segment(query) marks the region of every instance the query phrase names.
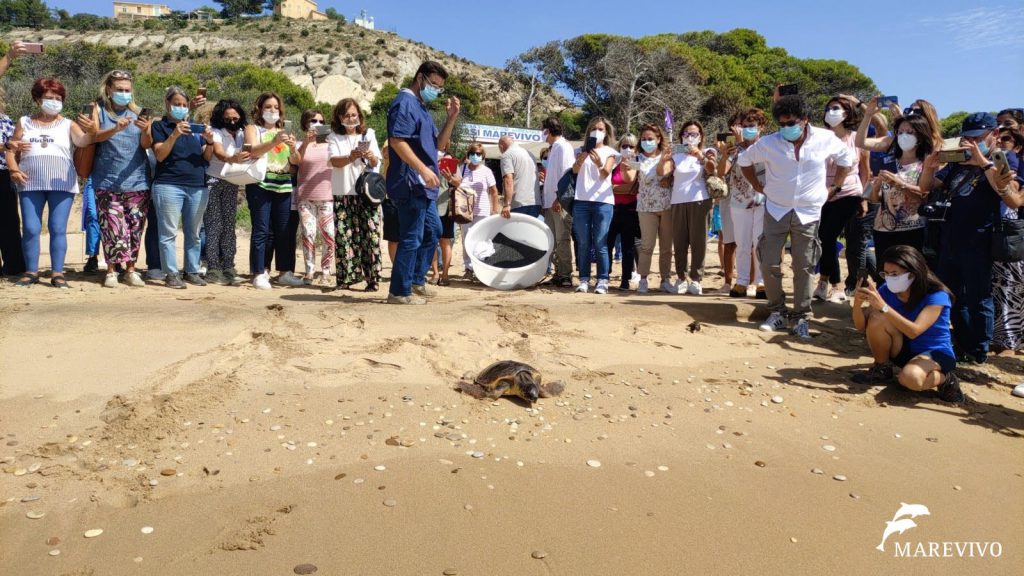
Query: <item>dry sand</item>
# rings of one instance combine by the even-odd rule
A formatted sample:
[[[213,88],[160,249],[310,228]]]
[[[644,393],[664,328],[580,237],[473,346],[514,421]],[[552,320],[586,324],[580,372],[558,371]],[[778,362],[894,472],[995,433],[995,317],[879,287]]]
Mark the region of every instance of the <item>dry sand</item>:
[[[971,402],[965,409],[894,388],[855,386],[848,373],[868,366],[864,341],[848,322],[848,305],[816,304],[811,343],[755,330],[765,313],[754,300],[613,292],[603,297],[542,288],[505,294],[457,280],[426,307],[383,306],[384,293],[322,293],[317,289],[188,288],[106,289],[71,275],[72,290],[0,288],[0,573],[74,575],[288,574],[307,562],[327,575],[464,575],[889,574],[1019,574],[1024,563],[1023,401],[1008,393],[1024,371],[1020,355],[961,370]],[[456,392],[458,377],[500,359],[520,359],[569,384],[564,395],[529,406],[514,400],[478,401]],[[895,558],[895,542],[1000,542],[1000,558]],[[932,514],[916,518],[917,528],[890,537],[883,553],[874,549],[901,502],[927,505]]]

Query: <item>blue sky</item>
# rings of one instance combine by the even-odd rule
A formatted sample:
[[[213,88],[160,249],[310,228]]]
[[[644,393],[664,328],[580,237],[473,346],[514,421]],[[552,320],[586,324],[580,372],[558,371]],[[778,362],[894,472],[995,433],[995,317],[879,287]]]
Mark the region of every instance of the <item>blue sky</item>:
[[[932,101],[942,117],[958,110],[978,111],[1024,106],[1024,5],[1018,0],[997,0],[993,3],[968,5],[952,0],[930,0],[833,3],[805,0],[782,2],[776,0],[697,2],[690,0],[647,0],[643,2],[596,0],[523,0],[463,2],[429,2],[408,0],[347,2],[339,0],[320,0],[319,9],[334,8],[351,19],[364,7],[375,17],[378,29],[394,30],[401,35],[483,64],[502,66],[506,60],[535,45],[588,33],[601,32],[633,36],[708,29],[721,32],[736,28],[753,28],[763,35],[770,46],[780,46],[796,57],[847,60],[873,79],[886,95],[897,95],[903,104],[920,97]],[[111,4],[100,5],[93,0],[48,0],[48,5],[74,12],[112,13]],[[165,0],[173,9],[189,9],[213,2],[193,0]]]

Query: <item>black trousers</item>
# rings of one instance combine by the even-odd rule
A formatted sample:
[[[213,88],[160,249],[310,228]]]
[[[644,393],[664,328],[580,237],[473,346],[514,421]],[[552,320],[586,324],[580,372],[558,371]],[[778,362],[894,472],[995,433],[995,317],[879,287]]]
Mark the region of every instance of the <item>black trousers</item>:
[[[840,283],[841,275],[836,244],[840,234],[855,215],[859,207],[861,200],[861,196],[851,196],[828,202],[823,207],[818,231],[818,235],[821,242],[821,256],[818,263],[821,277],[828,279],[829,283],[834,285]]]
[[[0,170],[0,269],[2,269],[2,275],[9,276],[22,275],[26,270],[21,241],[21,224],[19,215],[18,196],[10,180],[10,174],[8,170]]]
[[[862,217],[855,216],[847,222],[844,233],[846,244],[845,257],[848,268],[844,286],[851,291],[856,288],[858,270],[865,269],[873,277],[877,277],[876,266],[876,254],[881,255],[878,251],[873,252],[868,249],[868,244],[873,238],[873,225],[878,209],[878,203],[869,203],[867,213]]]
[[[609,255],[613,253],[617,237],[621,236],[621,244],[622,256],[621,260],[622,270],[622,283],[628,283],[635,268],[637,251],[636,250],[636,240],[640,234],[639,222],[635,203],[630,204],[616,204],[613,209],[613,216],[610,225],[607,239]]]

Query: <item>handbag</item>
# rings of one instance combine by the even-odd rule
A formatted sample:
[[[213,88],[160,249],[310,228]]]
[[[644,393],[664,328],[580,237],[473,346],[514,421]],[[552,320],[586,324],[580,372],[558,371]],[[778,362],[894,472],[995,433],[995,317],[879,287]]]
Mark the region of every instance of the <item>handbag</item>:
[[[470,185],[462,184],[451,194],[452,220],[456,223],[470,223],[473,221],[476,198],[476,192]]]
[[[728,184],[721,178],[716,175],[711,175],[706,178],[706,183],[710,198],[713,200],[721,200],[727,198],[729,194]]]
[[[387,192],[384,178],[379,174],[368,169],[364,168],[363,172],[356,181],[356,193],[370,204],[375,206],[380,204],[386,197]]]
[[[1024,221],[1021,217],[1021,211],[1018,210],[1018,219],[1003,218],[998,203],[997,206],[991,241],[991,253],[994,261],[1003,262],[1018,262],[1024,260]]]
[[[240,186],[263,182],[267,172],[267,159],[265,155],[257,159],[238,163],[223,163],[219,169],[215,169],[212,165],[207,170],[208,175],[215,177]]]
[[[558,181],[557,190],[557,199],[562,209],[568,214],[572,214],[573,205],[575,200],[576,176],[572,169],[568,169]]]
[[[95,144],[90,144],[84,147],[75,147],[73,154],[73,163],[78,177],[84,179],[90,177],[93,168],[95,152]]]

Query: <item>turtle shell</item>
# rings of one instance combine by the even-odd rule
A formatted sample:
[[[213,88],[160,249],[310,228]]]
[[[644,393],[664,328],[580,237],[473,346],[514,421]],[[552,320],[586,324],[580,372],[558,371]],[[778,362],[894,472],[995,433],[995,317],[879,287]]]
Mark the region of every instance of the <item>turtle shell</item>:
[[[533,367],[524,363],[510,360],[506,360],[496,362],[483,369],[477,376],[475,380],[476,384],[492,391],[502,383],[510,384],[515,375],[525,371],[531,373],[536,381],[540,382],[540,373]]]

